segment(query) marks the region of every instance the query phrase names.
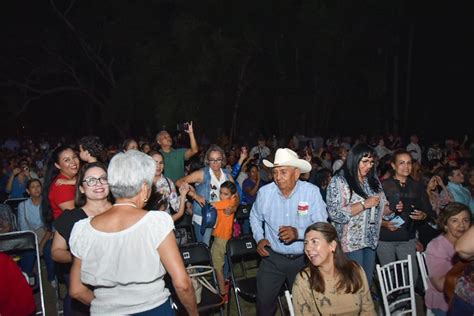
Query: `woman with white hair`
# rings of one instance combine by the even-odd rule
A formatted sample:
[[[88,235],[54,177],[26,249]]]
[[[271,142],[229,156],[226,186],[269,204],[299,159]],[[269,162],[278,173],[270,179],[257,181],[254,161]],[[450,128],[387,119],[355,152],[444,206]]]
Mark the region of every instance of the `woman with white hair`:
[[[173,219],[165,212],[148,212],[143,209],[150,196],[156,165],[155,161],[146,154],[133,150],[113,156],[108,168],[108,179],[110,190],[117,201],[110,210],[95,217],[82,220],[76,223],[70,237],[70,247],[74,258],[71,274],[70,296],[86,304],[91,304],[91,314],[174,315],[171,305],[169,290],[165,288],[164,275],[168,272],[171,277],[173,285],[180,300],[189,315],[197,315],[197,306],[193,286],[185,268],[173,232]]]
[[[193,224],[197,242],[203,242],[209,246],[210,243],[212,228],[201,229],[203,217],[202,216],[202,207],[208,202],[215,202],[219,201],[219,192],[221,184],[228,180],[235,184],[234,179],[227,169],[223,168],[226,164],[226,159],[225,154],[222,148],[214,144],[210,146],[205,155],[205,167],[195,171],[188,175],[176,181],[176,186],[180,187],[185,184],[195,184],[195,189],[191,189],[188,194],[193,200]],[[232,208],[231,212],[235,212],[237,208]],[[204,234],[200,232],[204,230]]]

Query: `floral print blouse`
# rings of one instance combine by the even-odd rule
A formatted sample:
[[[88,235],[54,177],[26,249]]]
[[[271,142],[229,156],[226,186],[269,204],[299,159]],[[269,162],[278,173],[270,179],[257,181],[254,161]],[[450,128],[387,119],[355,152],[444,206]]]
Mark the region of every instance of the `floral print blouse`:
[[[376,249],[378,242],[384,206],[388,202],[382,190],[378,193],[373,192],[370,187],[367,179],[365,179],[362,187],[367,196],[380,195],[380,202],[378,206],[370,209],[366,209],[357,215],[352,215],[350,205],[364,200],[365,199],[350,189],[345,177],[341,175],[335,175],[332,179],[328,187],[327,194],[327,210],[331,221],[337,232],[344,252],[350,252],[362,249],[368,247]]]

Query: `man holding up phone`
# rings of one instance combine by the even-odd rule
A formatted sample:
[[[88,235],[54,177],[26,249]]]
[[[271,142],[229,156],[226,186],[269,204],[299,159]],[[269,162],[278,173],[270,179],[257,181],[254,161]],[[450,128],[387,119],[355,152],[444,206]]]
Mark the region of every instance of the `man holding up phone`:
[[[6,185],[6,193],[8,193],[10,198],[24,198],[26,191],[26,185],[28,181],[32,178],[39,178],[34,172],[30,170],[28,160],[23,158],[19,160],[17,167],[13,169],[12,173],[10,175]]]
[[[187,122],[182,125],[178,124],[179,128],[182,128],[189,136],[191,148],[180,148],[176,149],[172,148],[173,142],[171,135],[165,130],[160,131],[156,136],[156,141],[161,147],[160,151],[163,155],[165,168],[164,174],[174,182],[178,179],[184,177],[184,161],[187,160],[196,154],[199,150],[199,148],[194,133],[192,120],[191,122]]]

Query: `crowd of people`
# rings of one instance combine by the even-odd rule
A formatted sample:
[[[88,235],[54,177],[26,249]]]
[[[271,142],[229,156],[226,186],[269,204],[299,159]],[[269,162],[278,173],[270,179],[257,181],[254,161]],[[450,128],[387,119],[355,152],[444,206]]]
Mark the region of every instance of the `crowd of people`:
[[[436,315],[474,313],[474,268],[471,224],[474,212],[474,148],[469,139],[436,141],[423,146],[416,134],[406,140],[392,135],[371,137],[361,136],[354,140],[349,137],[309,138],[296,135],[286,140],[259,135],[254,143],[229,143],[227,137],[220,137],[215,144],[195,136],[193,123],[184,124],[185,141],[165,130],[159,132],[154,140],[128,138],[120,146],[104,144],[98,136],[85,136],[73,142],[8,138],[3,142],[0,151],[1,162],[0,193],[2,201],[22,199],[16,211],[2,203],[0,210],[0,234],[16,230],[32,230],[37,234],[50,284],[56,288],[59,274],[69,289],[64,301],[64,315],[80,313],[104,314],[173,315],[170,292],[163,280],[165,274],[169,275],[175,292],[189,315],[197,315],[196,296],[181,256],[174,232],[174,223],[187,216],[192,223],[195,241],[206,243],[211,251],[220,293],[225,302],[228,294],[229,270],[225,254],[228,240],[241,234],[253,235],[261,258],[257,275],[257,315],[273,315],[283,286],[291,289],[296,315],[356,314],[376,315],[373,298],[377,298],[374,271],[377,262],[382,265],[411,256],[415,284],[419,276],[416,251],[425,251],[429,275],[429,287],[424,296],[425,305]],[[19,262],[19,268],[32,278],[36,258],[33,252],[24,252]],[[209,207],[215,208],[218,217],[210,227],[205,214]],[[250,210],[249,218],[237,219],[234,214],[243,206]],[[454,270],[460,271],[453,282]]]

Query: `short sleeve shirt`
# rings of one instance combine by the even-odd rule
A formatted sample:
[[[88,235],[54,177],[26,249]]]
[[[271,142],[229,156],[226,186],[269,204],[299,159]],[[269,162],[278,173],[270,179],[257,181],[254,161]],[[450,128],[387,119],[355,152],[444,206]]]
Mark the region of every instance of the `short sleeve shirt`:
[[[75,223],[83,219],[88,217],[82,208],[76,208],[67,212],[63,212],[54,222],[53,225],[56,230],[65,240],[69,248],[69,243],[70,235]]]
[[[90,223],[92,218],[83,219],[75,224],[70,237],[70,248],[73,255],[82,260],[81,271],[81,281],[95,288],[94,293],[95,297],[91,304],[91,314],[104,315],[111,315],[134,314],[152,309],[164,303],[168,298],[170,294],[166,288],[163,278],[166,273],[158,251],[159,246],[167,236],[175,228],[171,216],[164,212],[149,212],[133,225],[122,231],[110,233],[96,230]]]
[[[60,173],[55,179],[52,184],[48,196],[50,204],[52,209],[53,215],[53,219],[57,219],[62,212],[62,209],[58,206],[65,202],[74,200],[75,194],[75,185],[56,185],[56,181],[60,179],[64,179],[68,180],[67,177]]]
[[[164,175],[169,178],[174,182],[180,178],[184,177],[184,164],[186,148],[181,148],[177,149],[172,149],[168,154],[162,150],[159,151],[163,154],[165,168]]]

